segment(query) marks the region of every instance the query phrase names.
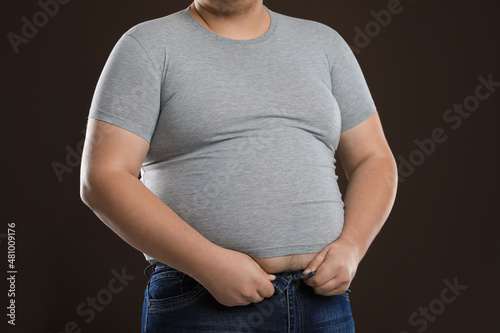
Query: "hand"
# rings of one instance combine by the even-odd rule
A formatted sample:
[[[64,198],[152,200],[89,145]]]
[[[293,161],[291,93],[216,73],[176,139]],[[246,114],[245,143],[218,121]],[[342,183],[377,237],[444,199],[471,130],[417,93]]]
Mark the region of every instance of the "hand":
[[[210,293],[218,302],[226,306],[242,306],[254,303],[260,302],[265,298],[270,297],[274,294],[275,288],[271,282],[277,277],[276,276],[265,272],[258,263],[249,256],[240,252],[223,248],[219,248],[219,252],[216,254],[214,262],[200,274],[199,281]]]
[[[312,287],[315,293],[326,296],[339,295],[347,291],[355,274],[360,261],[361,260],[358,254],[355,244],[351,243],[340,238],[327,246],[320,252],[315,257],[309,264],[307,268],[303,271],[304,275],[314,270],[318,271],[312,277],[304,279],[304,283]]]

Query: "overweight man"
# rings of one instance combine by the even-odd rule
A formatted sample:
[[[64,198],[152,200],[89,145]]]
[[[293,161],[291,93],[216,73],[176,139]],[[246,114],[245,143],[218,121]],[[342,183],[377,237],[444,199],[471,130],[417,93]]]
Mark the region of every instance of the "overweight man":
[[[334,30],[320,23],[286,16],[267,8],[261,0],[195,0],[189,7],[173,14],[139,24],[124,33],[114,48],[99,79],[91,105],[81,169],[81,195],[83,200],[111,230],[143,254],[149,262],[142,314],[141,332],[354,332],[354,322],[350,308],[351,283],[361,260],[390,213],[395,197],[397,181],[396,164],[384,135],[376,107],[359,65],[344,39]],[[337,155],[349,181],[343,198],[339,190],[335,169]]]

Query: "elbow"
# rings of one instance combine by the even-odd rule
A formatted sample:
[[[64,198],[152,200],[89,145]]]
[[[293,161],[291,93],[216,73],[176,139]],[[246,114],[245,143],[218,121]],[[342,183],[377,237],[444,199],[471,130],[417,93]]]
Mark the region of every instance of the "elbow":
[[[387,176],[388,181],[392,186],[392,187],[395,193],[396,192],[398,184],[399,177],[398,172],[397,164],[396,160],[392,154],[388,157]]]
[[[120,188],[116,185],[127,181],[127,174],[119,171],[111,171],[107,169],[99,168],[92,168],[92,172],[86,171],[82,169],[80,180],[80,198],[90,209],[96,213],[109,209],[109,205],[113,198],[120,194]]]
[[[378,179],[381,185],[383,184],[383,186],[395,195],[397,190],[398,180],[398,173],[396,160],[392,154],[385,154],[383,155],[373,156],[365,160],[361,163],[354,169],[348,175],[348,181],[354,174],[367,174],[370,178],[374,177]]]
[[[92,184],[89,180],[88,178],[82,176],[80,180],[80,197],[83,203],[92,209],[93,203],[94,202],[93,198],[95,197],[95,190]]]
[[[380,157],[374,167],[379,170],[376,174],[378,174],[384,186],[391,195],[391,196],[395,197],[397,191],[398,181],[398,172],[396,160],[392,154],[387,154],[386,156]]]
[[[83,203],[88,206],[91,210],[95,211],[96,206],[99,201],[98,199],[102,183],[95,174],[91,177],[91,173],[87,171],[82,169],[80,179],[80,197]]]
[[[81,181],[80,184],[80,197],[83,203],[90,207],[91,199],[91,193],[90,189],[88,185],[83,183],[83,181]]]
[[[102,200],[103,195],[106,185],[106,181],[109,177],[106,169],[99,165],[91,164],[86,158],[82,159],[82,164],[80,172],[80,197],[83,203],[88,206],[91,210],[95,212],[98,207],[97,206]]]

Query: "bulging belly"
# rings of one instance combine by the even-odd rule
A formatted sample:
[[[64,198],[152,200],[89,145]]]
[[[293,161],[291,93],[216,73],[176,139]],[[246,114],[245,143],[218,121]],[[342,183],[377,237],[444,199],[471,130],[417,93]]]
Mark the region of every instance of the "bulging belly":
[[[309,133],[291,128],[276,127],[262,132],[262,136],[221,141],[195,153],[183,155],[143,167],[143,181],[146,186],[185,221],[214,244],[251,255],[266,271],[274,273],[306,268],[316,252],[335,240],[342,233],[344,215],[342,198],[337,182],[333,152],[324,144]]]
[[[270,274],[292,271],[304,270],[309,264],[313,260],[317,253],[308,253],[304,254],[297,254],[265,258],[253,258],[263,269],[266,272]]]

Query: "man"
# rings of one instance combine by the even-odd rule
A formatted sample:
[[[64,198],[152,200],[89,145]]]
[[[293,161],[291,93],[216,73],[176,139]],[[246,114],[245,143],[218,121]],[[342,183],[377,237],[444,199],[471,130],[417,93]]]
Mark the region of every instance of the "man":
[[[97,86],[91,108],[82,163],[81,184],[82,199],[106,225],[132,246],[141,251],[155,268],[145,291],[142,332],[200,331],[215,332],[253,331],[258,332],[354,332],[354,327],[348,298],[349,288],[359,263],[388,216],[395,197],[397,178],[395,161],[385,138],[376,109],[360,68],[346,43],[334,30],[319,23],[289,17],[270,10],[259,0],[195,0],[187,9],[168,16],[137,25],[123,35],[110,56]],[[335,173],[335,151],[340,159],[348,179],[347,193],[342,201]]]

